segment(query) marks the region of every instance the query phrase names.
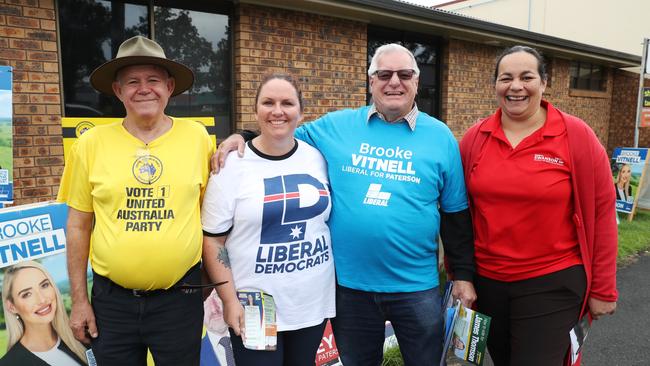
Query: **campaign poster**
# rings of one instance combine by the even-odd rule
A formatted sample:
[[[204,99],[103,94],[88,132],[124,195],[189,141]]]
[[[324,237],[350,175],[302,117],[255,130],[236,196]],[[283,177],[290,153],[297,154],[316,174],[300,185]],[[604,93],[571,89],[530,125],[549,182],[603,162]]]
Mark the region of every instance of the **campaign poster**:
[[[236,366],[232,349],[228,327],[223,317],[223,305],[215,290],[213,290],[204,303],[204,326],[205,330],[202,339],[201,347],[200,366]],[[341,364],[330,322],[328,321],[325,328],[324,333],[316,353],[315,362],[315,366],[341,366]]]
[[[0,210],[0,287],[4,289],[5,274],[12,266],[27,261],[34,261],[40,263],[46,270],[61,294],[65,310],[69,313],[71,305],[70,291],[67,273],[65,251],[66,246],[65,227],[67,216],[67,205],[59,203],[39,203],[29,205],[17,206]],[[8,333],[4,310],[5,303],[1,303],[0,307],[3,311],[0,314],[0,357],[5,355],[7,348]]]
[[[204,326],[205,330],[202,338],[201,345],[200,366],[235,366],[235,363],[228,328],[223,317],[223,304],[214,289],[204,302]]]
[[[612,154],[611,165],[614,185],[616,193],[616,211],[624,213],[632,213],[635,201],[638,195],[642,176],[646,167],[648,152],[648,148],[639,148],[617,147]]]
[[[338,351],[334,337],[330,321],[328,321],[320,344],[317,350],[315,364],[317,366],[341,366],[342,364],[340,361]]]
[[[64,157],[67,157],[71,147],[76,140],[78,138],[86,131],[96,126],[109,124],[123,120],[123,118],[108,118],[104,117],[98,118],[72,117],[64,117],[62,120],[62,133],[64,149]],[[214,117],[178,117],[181,118],[196,121],[202,123],[205,127],[212,140],[214,145],[217,146],[216,137],[216,130]]]
[[[13,203],[13,145],[12,122],[12,67],[8,66],[0,66],[0,208],[4,203]]]

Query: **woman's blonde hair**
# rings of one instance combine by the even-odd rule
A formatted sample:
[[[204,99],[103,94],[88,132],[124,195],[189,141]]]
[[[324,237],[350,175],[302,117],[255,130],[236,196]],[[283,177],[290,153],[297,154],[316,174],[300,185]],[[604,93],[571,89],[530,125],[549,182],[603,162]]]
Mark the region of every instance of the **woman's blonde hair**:
[[[631,173],[631,165],[627,164],[623,164],[620,168],[617,174],[616,181],[617,187],[620,182],[621,182],[622,174],[621,174],[624,168],[625,170],[626,166],[630,171]],[[631,179],[628,179],[625,183],[623,188],[627,194],[630,184]]]
[[[59,338],[87,365],[86,353],[86,348],[78,341],[74,337],[69,325],[69,320],[65,310],[60,292],[49,272],[39,263],[34,261],[25,261],[13,265],[5,269],[2,293],[2,300],[4,311],[5,322],[8,335],[7,352],[21,339],[25,331],[23,321],[14,314],[9,311],[7,304],[14,301],[12,296],[13,282],[21,270],[27,268],[34,268],[40,270],[50,282],[54,289],[56,294],[56,310],[52,325]]]

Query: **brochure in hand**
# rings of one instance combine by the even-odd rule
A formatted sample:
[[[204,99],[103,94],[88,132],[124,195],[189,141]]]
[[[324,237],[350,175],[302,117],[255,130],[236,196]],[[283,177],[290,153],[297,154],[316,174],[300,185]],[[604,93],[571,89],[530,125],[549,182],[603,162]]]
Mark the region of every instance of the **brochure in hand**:
[[[579,322],[574,326],[569,333],[571,342],[571,365],[575,364],[579,358],[581,351],[582,346],[587,338],[590,328],[590,324],[588,314],[585,314]]]
[[[272,296],[261,291],[249,290],[237,291],[238,298],[244,309],[245,325],[243,340],[243,344],[247,349],[272,351],[276,350],[277,344],[276,310],[274,300]]]
[[[487,339],[491,318],[485,315],[464,307],[459,300],[454,301],[450,294],[453,286],[448,283],[443,303],[446,308],[443,314],[445,327],[445,339],[443,356],[440,362],[440,366],[446,366],[448,362],[462,360],[464,364],[482,365],[486,352]]]

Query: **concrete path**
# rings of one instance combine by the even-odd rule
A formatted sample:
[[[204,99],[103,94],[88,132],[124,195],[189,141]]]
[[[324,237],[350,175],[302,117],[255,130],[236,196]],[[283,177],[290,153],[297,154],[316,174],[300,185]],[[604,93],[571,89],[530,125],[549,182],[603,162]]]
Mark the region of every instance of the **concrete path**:
[[[617,306],[617,312],[612,316],[604,317],[592,323],[592,328],[584,346],[582,366],[650,366],[650,254],[639,258],[637,262],[619,270],[617,276],[619,299]],[[489,356],[482,366],[494,366]]]
[[[617,306],[617,312],[612,316],[607,316],[593,323],[590,333],[585,343],[584,358],[583,366],[650,366],[650,256],[640,257],[638,262],[618,270],[617,280],[619,293],[619,300]]]

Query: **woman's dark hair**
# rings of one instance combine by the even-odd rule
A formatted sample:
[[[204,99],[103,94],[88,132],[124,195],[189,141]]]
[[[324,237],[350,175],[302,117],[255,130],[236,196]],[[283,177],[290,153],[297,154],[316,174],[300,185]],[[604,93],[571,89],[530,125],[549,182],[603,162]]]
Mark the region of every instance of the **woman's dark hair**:
[[[494,77],[493,81],[496,81],[498,75],[498,71],[500,63],[505,56],[515,53],[521,52],[525,52],[533,56],[537,60],[538,68],[538,72],[542,80],[547,81],[547,76],[546,65],[544,59],[540,53],[536,49],[526,46],[516,45],[511,47],[504,50],[497,58],[494,71]]]
[[[259,99],[260,92],[263,86],[270,81],[275,79],[279,79],[284,80],[290,83],[294,88],[296,92],[299,103],[300,111],[303,112],[304,110],[304,102],[301,89],[297,84],[294,77],[292,75],[285,73],[274,73],[264,76],[257,89],[255,97],[255,101],[254,110],[256,111],[258,99]]]

